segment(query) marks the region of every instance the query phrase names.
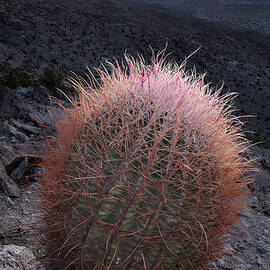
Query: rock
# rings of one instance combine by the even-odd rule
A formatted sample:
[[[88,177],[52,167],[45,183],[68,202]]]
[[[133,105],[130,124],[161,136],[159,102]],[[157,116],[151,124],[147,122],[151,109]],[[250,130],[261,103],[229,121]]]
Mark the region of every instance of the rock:
[[[42,126],[46,124],[38,115],[32,112],[29,112],[28,114],[30,121],[34,123],[39,126]]]
[[[268,161],[264,158],[260,160],[259,161],[264,169],[269,170],[270,170],[270,162]]]
[[[10,177],[12,179],[16,182],[20,180],[24,175],[26,171],[29,164],[28,163],[28,158],[26,157],[24,157],[17,168],[16,168],[11,172]]]
[[[5,245],[1,247],[0,248],[0,269],[3,270],[32,270],[45,269],[39,265],[38,264],[34,255],[32,251],[27,248],[23,246],[19,246],[12,244],[10,245]]]
[[[2,162],[4,166],[5,167],[12,162],[13,159],[15,159],[15,156],[16,154],[14,150],[14,147],[6,145],[0,145],[0,159]]]
[[[12,124],[13,124],[18,128],[30,133],[39,134],[41,131],[41,129],[25,123],[21,121],[13,119],[11,120]]]
[[[262,167],[260,173],[255,175],[254,178],[255,181],[253,183],[249,184],[249,188],[257,198],[258,202],[259,202],[256,209],[258,211],[260,211],[269,216],[270,216],[270,174],[268,169],[264,169]]]
[[[41,85],[37,86],[39,87],[35,87],[31,93],[31,97],[32,99],[40,104],[49,105],[51,102],[49,90],[45,87]]]
[[[3,195],[3,196],[6,202],[8,202],[11,206],[15,206],[15,202],[9,197],[4,194]],[[1,234],[1,230],[0,233],[0,237],[2,237],[3,239],[2,235],[3,236],[3,234]]]
[[[0,97],[1,95],[0,104],[0,115],[2,114],[4,117],[9,118],[13,118],[15,117],[28,120],[29,117],[27,115],[27,110],[20,98],[18,97],[14,91],[7,87],[0,86]]]
[[[29,91],[28,88],[29,87],[20,87],[16,89],[16,94],[25,95],[27,95]]]
[[[51,129],[47,128],[43,130],[42,131],[40,134],[40,136],[45,137],[55,136],[55,131],[54,131]]]
[[[37,115],[29,110],[22,99],[17,95],[15,91],[7,87],[1,86],[0,84],[0,116],[3,116],[3,118],[8,119],[17,118],[15,119],[20,119],[24,121],[29,121],[34,123],[39,126],[42,126],[44,123],[42,119]]]
[[[30,170],[31,163],[35,161],[36,159],[40,158],[40,152],[43,145],[37,144],[22,144],[20,145],[16,145],[12,146],[8,145],[0,145],[0,185],[1,189],[7,196],[14,197],[18,197],[21,195],[21,191],[17,186],[15,181],[18,181],[25,174],[26,170]]]
[[[42,149],[42,145],[38,143],[29,143],[27,144],[17,144],[13,146],[11,145],[0,145],[0,160],[9,173],[13,170],[8,168],[10,167],[9,166],[17,160],[20,160],[25,157],[36,159],[34,158],[40,158],[41,153]],[[14,168],[12,165],[11,168],[12,166],[14,170]]]
[[[0,247],[4,245],[8,245],[12,243],[17,246],[24,246],[36,252],[34,253],[42,256],[46,249],[46,245],[42,244],[43,237],[40,233],[33,229],[33,224],[41,224],[39,220],[42,214],[42,210],[37,206],[40,204],[39,200],[36,195],[38,190],[42,187],[35,183],[22,188],[22,195],[18,198],[11,202],[4,196],[0,192]],[[1,259],[2,259],[0,254],[0,269],[2,270]],[[21,268],[12,268],[16,270]],[[42,269],[41,267],[36,269]]]
[[[29,139],[25,134],[21,132],[17,132],[15,136],[16,139],[23,143],[27,142]]]
[[[18,197],[21,195],[21,191],[17,186],[16,182],[11,179],[8,175],[5,169],[5,168],[1,162],[0,163],[0,187],[4,192],[7,196],[14,197]]]
[[[8,121],[5,121],[3,124],[2,128],[2,132],[4,135],[11,136],[9,135],[14,136],[18,133],[16,132],[18,132],[16,128],[9,124]]]

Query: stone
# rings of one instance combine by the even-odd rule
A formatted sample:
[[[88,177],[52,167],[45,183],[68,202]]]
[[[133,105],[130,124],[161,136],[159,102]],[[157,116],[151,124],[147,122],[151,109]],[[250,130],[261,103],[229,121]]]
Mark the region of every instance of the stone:
[[[3,196],[5,200],[5,201],[9,203],[9,205],[14,206],[15,206],[15,202],[9,197],[3,194],[5,196]],[[0,231],[0,236],[3,236],[3,234],[1,234],[1,229]]]
[[[40,136],[45,137],[55,136],[55,131],[51,130],[53,129],[47,128],[45,130],[44,128],[40,134]]]
[[[31,125],[30,125],[18,120],[13,119],[11,120],[12,124],[13,124],[18,128],[30,133],[37,134],[39,134],[41,131],[41,129],[37,127],[35,127]]]
[[[9,87],[0,86],[0,116],[1,116],[5,119],[14,119],[14,118],[23,120],[24,121],[30,121],[34,123],[39,126],[43,126],[44,124],[43,120],[35,113],[29,110],[21,98],[17,95],[16,94],[15,90],[8,88]]]
[[[48,123],[46,123],[36,114],[32,112],[29,112],[28,114],[30,121],[31,121],[37,125],[39,126],[43,126]]]
[[[268,162],[265,158],[260,160],[259,161],[264,169],[269,170],[270,170],[270,162]]]
[[[21,195],[21,191],[18,187],[15,181],[10,178],[7,173],[5,169],[5,168],[1,162],[0,163],[0,187],[4,192],[7,196],[14,197],[18,197]]]
[[[25,144],[7,145],[0,145],[0,160],[3,164],[5,168],[6,168],[16,160],[22,159],[23,157],[34,158],[40,158],[41,153],[42,149],[42,144],[38,143],[29,143]]]
[[[260,265],[264,265],[264,262],[261,257],[258,257],[257,260],[257,264]]]
[[[259,242],[257,245],[257,250],[262,254],[270,254],[270,245],[263,242]]]
[[[23,95],[27,95],[29,91],[28,88],[29,87],[20,87],[16,89],[16,94]]]
[[[29,141],[29,139],[25,134],[21,132],[17,132],[15,136],[16,139],[23,143],[25,143],[25,142]]]
[[[7,197],[0,193],[0,250],[3,245],[8,245],[12,243],[17,246],[24,246],[33,251],[35,256],[43,256],[46,252],[47,245],[43,243],[44,236],[39,232],[33,229],[33,225],[39,224],[42,226],[46,224],[41,225],[40,220],[43,211],[39,207],[40,201],[36,194],[40,190],[41,186],[37,184],[32,184],[23,189],[22,190],[22,195],[11,203],[7,199]],[[31,269],[44,269],[40,266],[36,266],[36,264],[33,260],[33,264],[36,268],[29,268]],[[2,258],[0,254],[0,269],[3,269],[1,264]],[[20,269],[15,267],[10,269],[15,270]],[[22,269],[29,269],[28,267]]]
[[[1,95],[0,104],[0,115],[2,115],[6,117],[7,118],[13,118],[15,117],[27,120],[28,116],[27,115],[27,110],[20,98],[18,98],[18,97],[14,91],[7,87],[0,86],[0,97]]]
[[[27,169],[28,164],[29,160],[34,160],[40,158],[40,152],[42,147],[41,144],[18,144],[13,146],[9,145],[0,145],[0,189],[8,196],[17,198],[22,194],[16,183],[9,175],[13,177],[17,181],[22,177]]]
[[[41,85],[40,85],[36,87],[31,91],[31,97],[32,99],[40,104],[49,105],[51,102],[49,90],[45,87]]]
[[[26,157],[24,157],[20,163],[18,167],[17,167],[11,172],[10,177],[12,179],[16,182],[20,180],[24,175],[27,169],[28,165],[28,158]]]
[[[1,160],[4,166],[5,167],[12,162],[13,159],[14,161],[16,154],[13,146],[5,145],[0,145],[0,162]]]
[[[8,121],[5,121],[3,124],[2,128],[2,132],[4,135],[11,136],[9,135],[14,136],[15,136],[17,132],[18,132],[16,128],[9,124]]]
[[[36,259],[32,251],[29,249],[23,246],[19,246],[12,244],[10,245],[5,245],[1,247],[0,248],[0,269],[3,270],[32,270],[45,269],[40,265],[38,264]]]

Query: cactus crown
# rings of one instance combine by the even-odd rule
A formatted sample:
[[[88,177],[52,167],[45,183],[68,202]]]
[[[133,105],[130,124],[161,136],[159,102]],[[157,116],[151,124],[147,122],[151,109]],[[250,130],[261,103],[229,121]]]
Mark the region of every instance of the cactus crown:
[[[239,119],[233,116],[231,102],[233,94],[228,94],[220,97],[220,90],[215,91],[203,82],[204,76],[197,76],[195,72],[186,73],[183,65],[165,63],[164,52],[152,58],[152,65],[147,65],[141,56],[137,61],[130,57],[125,56],[125,64],[110,64],[111,75],[107,70],[99,70],[100,81],[90,77],[88,83],[80,78],[71,80],[78,93],[78,98],[72,101],[73,109],[64,109],[65,117],[57,120],[57,136],[49,142],[47,151],[42,162],[45,172],[41,180],[43,188],[40,194],[45,212],[46,234],[51,243],[50,257],[58,270],[59,265],[66,269],[201,269],[209,268],[209,262],[221,254],[223,244],[222,237],[225,233],[230,232],[233,224],[237,221],[245,203],[241,197],[246,180],[244,175],[249,169],[249,162],[243,158],[242,153],[248,149],[241,132]]]

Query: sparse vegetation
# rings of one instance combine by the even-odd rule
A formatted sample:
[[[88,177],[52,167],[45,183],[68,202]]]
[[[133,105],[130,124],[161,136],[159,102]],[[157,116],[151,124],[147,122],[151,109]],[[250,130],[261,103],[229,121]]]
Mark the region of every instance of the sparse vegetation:
[[[14,88],[18,86],[27,87],[32,86],[34,81],[33,76],[33,75],[26,72],[25,72],[23,67],[12,67],[10,63],[8,61],[4,61],[0,63],[0,84],[12,88]]]
[[[48,67],[45,68],[42,75],[41,75],[39,79],[40,79],[41,83],[43,83],[46,88],[51,89],[55,89],[57,88],[66,93],[71,94],[74,92],[73,87],[69,86],[69,84],[68,83],[64,83],[64,81],[67,76],[67,67],[63,65],[59,67],[61,68],[56,69],[52,66]]]
[[[251,135],[249,139],[255,144],[257,144],[265,148],[266,149],[270,149],[270,143],[265,139],[261,137],[259,133],[255,133],[252,137]]]
[[[40,76],[40,80],[48,89],[57,88],[61,88],[62,85],[63,87],[63,80],[65,76],[64,75],[62,71],[58,70],[57,70],[53,67],[46,67],[43,72],[44,73]]]

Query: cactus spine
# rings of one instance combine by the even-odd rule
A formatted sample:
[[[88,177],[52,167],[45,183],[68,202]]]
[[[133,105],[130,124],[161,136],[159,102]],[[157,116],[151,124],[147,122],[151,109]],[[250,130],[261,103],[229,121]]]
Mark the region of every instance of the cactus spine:
[[[73,109],[65,109],[65,118],[57,120],[57,136],[49,141],[48,150],[43,159],[42,166],[46,169],[41,181],[43,188],[40,194],[45,212],[46,234],[50,243],[50,252],[49,257],[56,269],[208,269],[211,261],[221,254],[223,243],[222,236],[231,231],[232,225],[237,221],[245,203],[241,197],[246,181],[244,175],[249,169],[249,162],[241,156],[248,148],[241,132],[239,119],[232,116],[231,93],[220,97],[220,91],[215,92],[203,82],[203,77],[192,73],[185,73],[184,67],[165,63],[163,55],[152,58],[152,65],[146,65],[142,57],[137,61],[130,57],[125,57],[126,65],[110,65],[111,73],[99,70],[101,81],[91,78],[89,83],[79,78],[72,81],[79,97],[73,103]]]

